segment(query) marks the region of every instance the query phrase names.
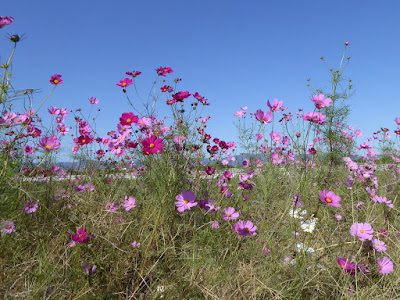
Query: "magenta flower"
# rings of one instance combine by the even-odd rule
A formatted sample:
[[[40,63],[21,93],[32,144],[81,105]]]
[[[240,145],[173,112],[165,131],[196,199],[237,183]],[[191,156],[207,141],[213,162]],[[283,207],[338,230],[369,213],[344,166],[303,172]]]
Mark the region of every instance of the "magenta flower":
[[[388,274],[392,272],[393,272],[393,264],[388,257],[384,257],[382,260],[379,258],[378,257],[377,261],[379,268],[379,273],[382,274]]]
[[[98,104],[99,102],[99,100],[98,99],[94,97],[90,97],[89,99],[89,103],[92,104]]]
[[[171,73],[174,71],[169,67],[161,67],[157,69],[156,70],[157,74],[161,76],[166,76],[167,73]]]
[[[76,246],[76,242],[75,241],[71,241],[71,242],[67,244],[68,249],[69,248],[72,248]]]
[[[125,196],[125,199],[124,206],[126,210],[127,211],[128,211],[133,208],[135,207],[135,201],[136,201],[134,197],[131,197]]]
[[[55,85],[62,84],[63,82],[63,80],[61,80],[62,75],[58,74],[54,74],[56,75],[52,75],[49,81],[51,83]]]
[[[372,240],[372,233],[374,232],[371,225],[368,223],[358,223],[356,222],[351,226],[350,231],[351,235],[359,237],[360,241],[368,240]]]
[[[211,226],[211,229],[219,229],[219,223],[216,221],[212,221],[210,222]]]
[[[132,84],[133,80],[128,78],[124,78],[126,79],[120,80],[120,82],[115,85],[119,86],[123,88],[127,88],[126,87]]]
[[[58,149],[60,146],[60,144],[56,136],[52,135],[54,136],[48,137],[43,137],[39,140],[38,145],[43,149],[47,151]]]
[[[36,211],[38,207],[38,203],[30,201],[29,201],[25,204],[24,209],[24,211],[27,213],[32,213]]]
[[[11,234],[11,233],[16,231],[15,226],[13,221],[6,220],[8,221],[2,221],[1,227],[2,227],[0,231],[1,232],[5,234]]]
[[[252,235],[252,236],[256,235],[257,226],[256,226],[250,221],[239,221],[233,225],[233,231],[237,232],[240,236],[247,236]]]
[[[24,147],[24,153],[25,155],[29,155],[33,153],[33,148],[31,146],[27,145]]]
[[[383,252],[387,250],[386,245],[387,244],[383,242],[378,239],[374,239],[373,242],[373,246],[376,251],[381,252],[381,251]]]
[[[184,99],[188,98],[191,94],[190,95],[189,91],[181,91],[177,92],[178,93],[172,95],[173,99],[177,101],[175,102],[183,102]]]
[[[182,213],[183,211],[188,210],[197,205],[196,198],[195,194],[191,191],[183,191],[181,194],[177,195],[175,199],[178,200],[175,202],[175,206],[177,207],[178,212]]]
[[[318,95],[314,95],[312,99],[311,97],[312,102],[314,102],[316,108],[319,109],[331,106],[331,99],[329,98],[323,99],[326,97],[322,94]]]
[[[1,16],[0,17],[0,28],[2,28],[4,26],[11,25],[14,20],[14,18],[13,17]]]
[[[121,125],[127,126],[131,126],[132,123],[137,123],[139,119],[138,116],[135,115],[131,112],[127,113],[123,113],[120,118],[119,120],[120,120]]]
[[[260,121],[262,123],[271,123],[273,119],[273,115],[271,111],[268,112],[264,114],[264,112],[260,109],[258,109],[254,115],[255,115],[256,120]]]
[[[274,98],[272,106],[269,101],[268,99],[267,103],[268,107],[269,107],[271,112],[274,112],[281,108],[282,108],[283,104],[283,101],[278,101],[278,99]]]
[[[80,228],[77,230],[77,234],[73,234],[72,236],[72,240],[78,243],[84,243],[86,242],[91,238],[87,235],[86,230],[87,229]]]
[[[328,206],[339,207],[341,207],[341,204],[339,203],[341,200],[341,198],[339,196],[335,195],[335,193],[331,191],[323,190],[325,191],[320,191],[320,197],[321,201],[325,202]]]
[[[308,121],[322,125],[323,125],[326,119],[326,115],[321,114],[323,113],[317,112],[309,112],[303,114],[302,117],[303,120]]]
[[[144,139],[142,142],[142,150],[144,155],[155,154],[153,153],[161,152],[163,148],[163,140],[158,138],[154,135],[149,138]]]
[[[141,242],[134,241],[130,244],[135,248],[139,248],[141,244],[139,243]]]
[[[337,260],[337,262],[341,268],[344,273],[349,273],[352,275],[354,275],[356,266],[355,264],[349,261],[344,257],[339,257]]]
[[[69,127],[67,125],[63,124],[58,124],[56,128],[57,132],[64,136],[69,132]]]
[[[88,275],[93,275],[97,269],[97,266],[95,265],[93,265],[91,269],[89,263],[86,263],[82,265],[82,267],[84,270],[87,276]]]
[[[238,218],[239,217],[239,213],[234,211],[236,210],[232,207],[229,207],[223,211],[222,215],[224,220],[226,221],[230,220],[234,220]]]
[[[114,212],[118,210],[118,203],[114,202],[107,202],[106,205],[105,210],[109,212]]]

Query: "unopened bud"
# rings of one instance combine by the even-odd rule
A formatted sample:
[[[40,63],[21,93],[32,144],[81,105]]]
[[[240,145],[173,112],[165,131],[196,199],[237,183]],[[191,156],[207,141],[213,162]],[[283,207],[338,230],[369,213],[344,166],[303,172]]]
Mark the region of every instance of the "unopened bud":
[[[19,42],[20,41],[20,37],[19,36],[15,34],[16,35],[12,35],[10,38],[11,41],[15,43]]]
[[[349,43],[347,40],[344,44],[345,44],[346,47],[347,45],[348,47]]]

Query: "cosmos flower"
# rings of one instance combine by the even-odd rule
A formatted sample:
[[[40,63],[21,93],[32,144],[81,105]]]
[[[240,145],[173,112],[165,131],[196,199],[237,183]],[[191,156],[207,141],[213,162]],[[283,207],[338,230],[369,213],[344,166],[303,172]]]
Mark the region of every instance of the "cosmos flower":
[[[38,203],[30,201],[29,201],[25,204],[24,209],[24,211],[27,213],[32,213],[36,211],[38,207]]]
[[[324,191],[320,191],[320,197],[321,201],[325,202],[328,206],[339,207],[341,207],[341,204],[339,203],[341,200],[341,198],[339,196],[335,195],[335,193],[331,191],[323,190]]]
[[[182,193],[177,195],[175,199],[178,200],[175,202],[175,206],[177,207],[178,212],[182,213],[183,211],[188,210],[197,205],[196,199],[196,195],[191,191],[183,191]]]
[[[372,233],[374,232],[371,225],[368,223],[358,223],[356,222],[351,226],[350,231],[351,235],[359,237],[360,241],[368,240],[372,240]]]
[[[58,74],[54,74],[56,75],[52,75],[49,81],[51,83],[55,85],[62,84],[63,82],[63,80],[61,80],[62,75]]]
[[[388,274],[392,272],[393,272],[393,264],[388,257],[384,257],[382,260],[379,258],[378,257],[377,261],[379,268],[379,273],[382,274]]]

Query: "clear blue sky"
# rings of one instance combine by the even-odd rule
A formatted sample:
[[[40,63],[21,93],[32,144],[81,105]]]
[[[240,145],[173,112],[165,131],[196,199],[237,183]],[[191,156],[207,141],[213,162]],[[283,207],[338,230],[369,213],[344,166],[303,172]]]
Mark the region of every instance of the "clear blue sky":
[[[400,41],[399,37],[400,19],[400,3],[396,1],[305,1],[173,1],[102,0],[90,1],[56,1],[2,0],[1,15],[15,17],[14,23],[1,29],[0,52],[2,61],[8,57],[12,44],[5,38],[5,34],[25,34],[26,39],[19,43],[13,64],[14,82],[17,89],[30,88],[41,88],[43,97],[51,88],[48,80],[53,73],[63,74],[64,84],[59,86],[46,106],[89,109],[88,97],[95,96],[101,101],[99,107],[102,111],[97,123],[98,131],[103,134],[116,127],[120,114],[129,110],[124,96],[116,83],[125,77],[125,71],[138,70],[144,72],[136,79],[140,92],[147,93],[155,76],[155,68],[169,66],[175,71],[168,78],[183,78],[180,89],[199,93],[209,99],[211,106],[204,112],[212,117],[209,123],[209,133],[225,140],[237,140],[233,114],[239,107],[248,106],[251,113],[260,108],[267,111],[266,100],[277,98],[293,111],[301,107],[312,110],[306,78],[310,78],[314,87],[329,88],[329,73],[319,57],[323,56],[332,67],[337,67],[346,41],[349,41],[348,53],[352,58],[346,73],[353,81],[357,92],[350,101],[352,112],[349,124],[369,135],[380,127],[395,128],[394,118],[400,116],[400,97],[398,91],[400,80]],[[71,117],[66,123],[73,124]],[[36,96],[37,105],[41,98]]]

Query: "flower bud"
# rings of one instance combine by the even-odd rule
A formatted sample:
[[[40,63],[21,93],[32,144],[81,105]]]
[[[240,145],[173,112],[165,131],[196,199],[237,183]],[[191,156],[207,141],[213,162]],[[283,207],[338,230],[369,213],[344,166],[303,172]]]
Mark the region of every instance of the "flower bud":
[[[11,41],[15,43],[19,42],[20,41],[20,37],[16,34],[14,36],[13,34],[10,38]]]

